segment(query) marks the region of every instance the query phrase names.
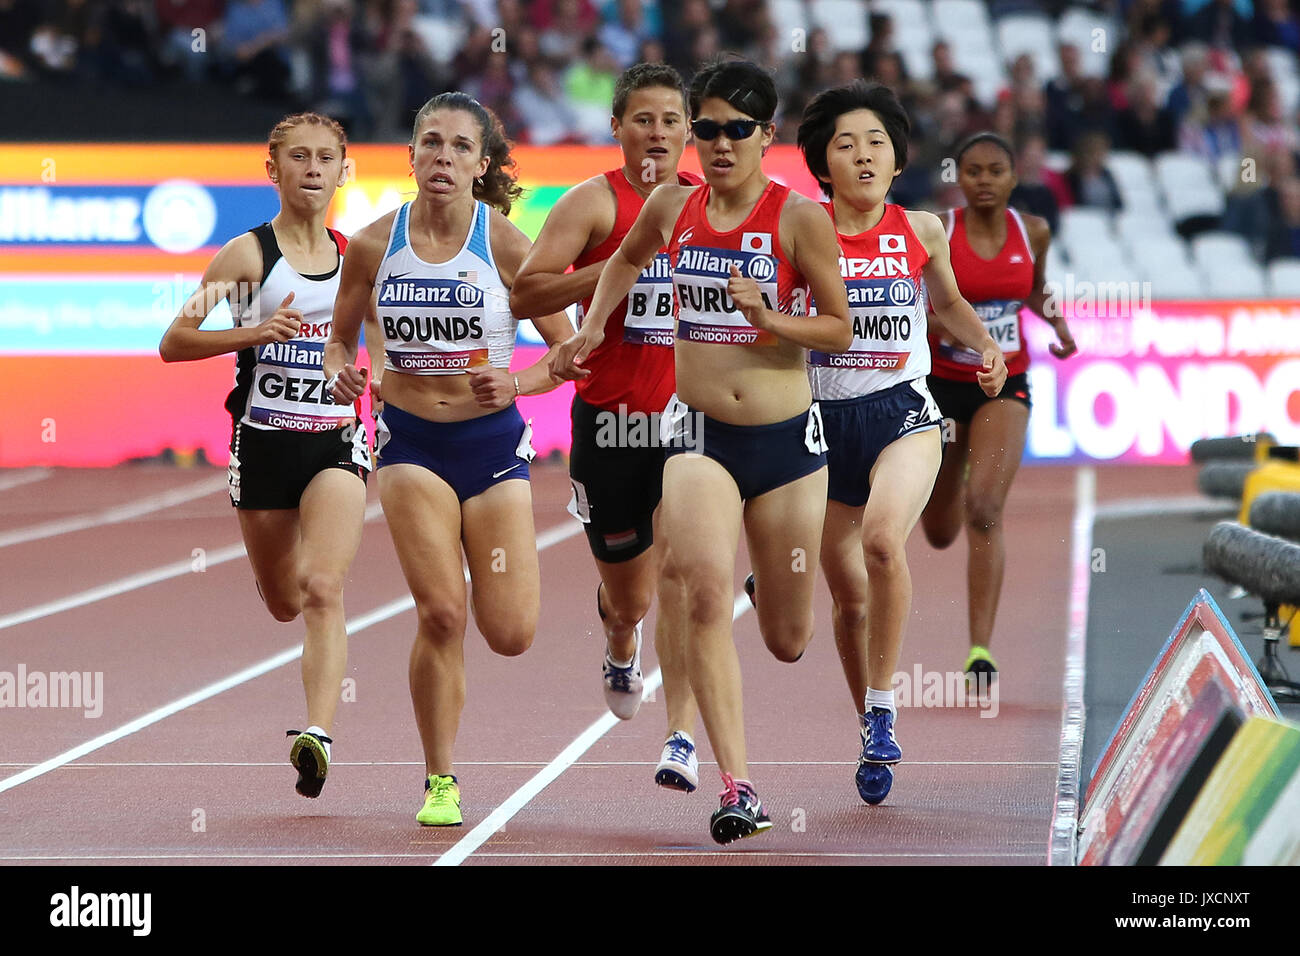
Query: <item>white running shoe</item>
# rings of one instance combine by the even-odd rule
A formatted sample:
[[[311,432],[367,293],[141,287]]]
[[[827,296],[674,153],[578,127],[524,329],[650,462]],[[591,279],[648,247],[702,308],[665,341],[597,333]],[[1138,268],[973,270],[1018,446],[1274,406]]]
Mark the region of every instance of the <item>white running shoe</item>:
[[[694,791],[698,785],[698,760],[694,743],[689,735],[677,730],[669,737],[664,746],[661,759],[656,769],[655,782],[660,786],[689,793]]]
[[[638,622],[635,629],[635,651],[630,666],[618,667],[613,664],[607,644],[603,666],[604,694],[608,709],[621,720],[630,720],[635,716],[640,707],[644,686],[641,664],[642,634],[642,623]]]

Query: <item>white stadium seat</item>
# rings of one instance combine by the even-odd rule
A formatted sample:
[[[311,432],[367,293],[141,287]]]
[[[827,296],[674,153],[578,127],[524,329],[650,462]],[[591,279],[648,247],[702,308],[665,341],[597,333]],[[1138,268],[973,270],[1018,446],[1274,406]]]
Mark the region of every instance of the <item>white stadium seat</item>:
[[[1157,181],[1172,219],[1176,222],[1180,222],[1192,216],[1202,215],[1217,216],[1223,212],[1224,198],[1208,162],[1198,157],[1175,152],[1165,152],[1156,157],[1154,162]]]
[[[1074,6],[1062,14],[1057,26],[1056,35],[1058,42],[1071,44],[1079,50],[1082,70],[1087,77],[1103,77],[1107,75],[1112,55],[1121,33],[1115,21],[1097,12]]]
[[[1156,184],[1150,160],[1139,153],[1127,151],[1114,151],[1109,154],[1105,165],[1115,179],[1126,207],[1131,205],[1146,209],[1150,205],[1145,200],[1156,195]]]
[[[930,7],[936,34],[950,40],[955,37],[985,37],[989,35],[991,26],[986,6],[981,0],[935,0]]]
[[[1130,249],[1136,249],[1140,244],[1153,240],[1162,240],[1177,237],[1162,210],[1157,207],[1153,210],[1137,210],[1126,206],[1125,210],[1116,215],[1114,222],[1117,233]]]
[[[1294,258],[1284,258],[1273,261],[1267,268],[1268,295],[1273,298],[1300,299],[1300,259]]]
[[[1239,267],[1256,266],[1255,259],[1247,242],[1243,237],[1234,233],[1214,231],[1199,234],[1191,240],[1192,262],[1196,268],[1208,274],[1233,270]]]
[[[1220,268],[1209,271],[1206,275],[1207,293],[1211,298],[1224,299],[1260,299],[1265,297],[1267,288],[1263,269],[1252,261],[1235,264],[1232,268]]]
[[[1043,84],[1059,74],[1059,61],[1052,22],[1047,17],[1033,14],[1014,14],[998,19],[996,29],[1003,62],[1009,65],[1022,53],[1029,53],[1034,60],[1036,80]]]
[[[463,45],[467,35],[466,26],[461,19],[450,20],[428,15],[417,15],[412,20],[412,27],[426,45],[434,61],[441,65],[447,65],[453,60]]]
[[[1230,193],[1242,185],[1242,157],[1235,154],[1221,156],[1216,165],[1216,179],[1221,189],[1226,193]]]
[[[1197,299],[1205,297],[1205,288],[1200,276],[1197,272],[1189,268],[1172,267],[1148,274],[1154,300]]]
[[[1090,207],[1075,206],[1061,211],[1060,227],[1061,239],[1069,249],[1080,243],[1113,243],[1114,239],[1110,214],[1104,210]]]
[[[934,41],[934,37],[929,17],[921,0],[871,0],[871,12],[889,16],[892,22],[894,39],[900,53],[904,50],[925,50],[928,55]]]
[[[802,30],[805,41],[811,29],[807,8],[803,0],[768,0],[769,15],[776,33],[781,39],[781,47],[786,54],[790,53],[795,30]]]
[[[862,51],[871,40],[866,0],[812,0],[810,11],[813,22],[827,32],[832,47],[837,50]]]
[[[1127,243],[1131,258],[1148,274],[1154,274],[1164,268],[1191,268],[1192,264],[1184,240],[1174,235],[1153,235],[1143,237],[1136,243]]]

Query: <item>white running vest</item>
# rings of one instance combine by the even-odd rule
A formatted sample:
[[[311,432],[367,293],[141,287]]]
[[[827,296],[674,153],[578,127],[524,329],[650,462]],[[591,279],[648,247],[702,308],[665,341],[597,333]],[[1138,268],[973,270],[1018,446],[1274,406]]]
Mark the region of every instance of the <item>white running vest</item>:
[[[411,246],[409,231],[410,202],[402,205],[394,219],[388,249],[375,279],[378,290],[377,314],[385,339],[385,369],[417,375],[443,375],[461,373],[474,366],[487,364],[508,370],[515,342],[517,322],[509,308],[509,293],[492,258],[490,233],[491,207],[478,201],[465,244],[453,258],[437,265],[418,258]]]

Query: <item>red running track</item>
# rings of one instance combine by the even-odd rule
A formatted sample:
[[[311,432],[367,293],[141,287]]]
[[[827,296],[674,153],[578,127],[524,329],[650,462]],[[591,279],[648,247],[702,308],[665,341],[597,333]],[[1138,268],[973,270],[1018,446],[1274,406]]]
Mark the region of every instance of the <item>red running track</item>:
[[[605,721],[600,676],[601,645],[592,600],[597,576],[578,526],[564,511],[568,480],[561,466],[534,468],[535,519],[542,541],[543,620],[532,650],[513,660],[493,656],[472,626],[466,642],[468,697],[457,748],[466,826],[443,830],[417,826],[424,774],[405,681],[414,618],[372,484],[371,514],[345,595],[352,627],[349,699],[340,707],[329,784],[315,802],[295,795],[284,729],[300,725],[303,711],[297,656],[302,623],[276,624],[257,599],[218,471],[131,467],[102,471],[0,472],[0,671],[103,673],[96,717],[79,708],[0,708],[0,863],[433,863],[450,850],[444,863],[854,863],[1045,864],[1057,780],[1074,487],[1073,468],[1039,467],[1023,470],[1009,500],[1007,581],[993,647],[1003,668],[995,718],[980,717],[986,706],[905,708],[897,726],[906,757],[886,804],[866,807],[852,784],[859,734],[829,631],[829,598],[822,584],[817,595],[818,636],[798,665],[779,664],[763,649],[753,614],[742,611],[734,627],[742,663],[751,772],[776,826],[761,837],[720,849],[707,835],[719,780],[701,727],[702,786],[691,796],[662,790],[651,779],[666,728],[661,696],[647,701],[633,722]],[[915,588],[914,611],[899,670],[956,672],[965,657],[965,544],[935,553],[916,532],[909,548]],[[1170,473],[1102,472],[1099,497],[1170,492]],[[570,764],[555,759],[585,734],[589,747]],[[554,779],[539,791],[525,786],[547,768]],[[748,568],[742,545],[736,585]]]

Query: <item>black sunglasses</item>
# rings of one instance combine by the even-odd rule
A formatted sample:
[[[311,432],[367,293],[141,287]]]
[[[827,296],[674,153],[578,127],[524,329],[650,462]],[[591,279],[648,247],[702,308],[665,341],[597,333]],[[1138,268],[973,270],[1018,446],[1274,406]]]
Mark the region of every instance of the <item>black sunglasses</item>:
[[[749,138],[762,123],[756,120],[732,120],[725,123],[720,123],[707,119],[702,119],[691,122],[691,130],[696,137],[702,140],[711,141],[717,138],[720,133],[725,134],[729,140],[741,140]]]

